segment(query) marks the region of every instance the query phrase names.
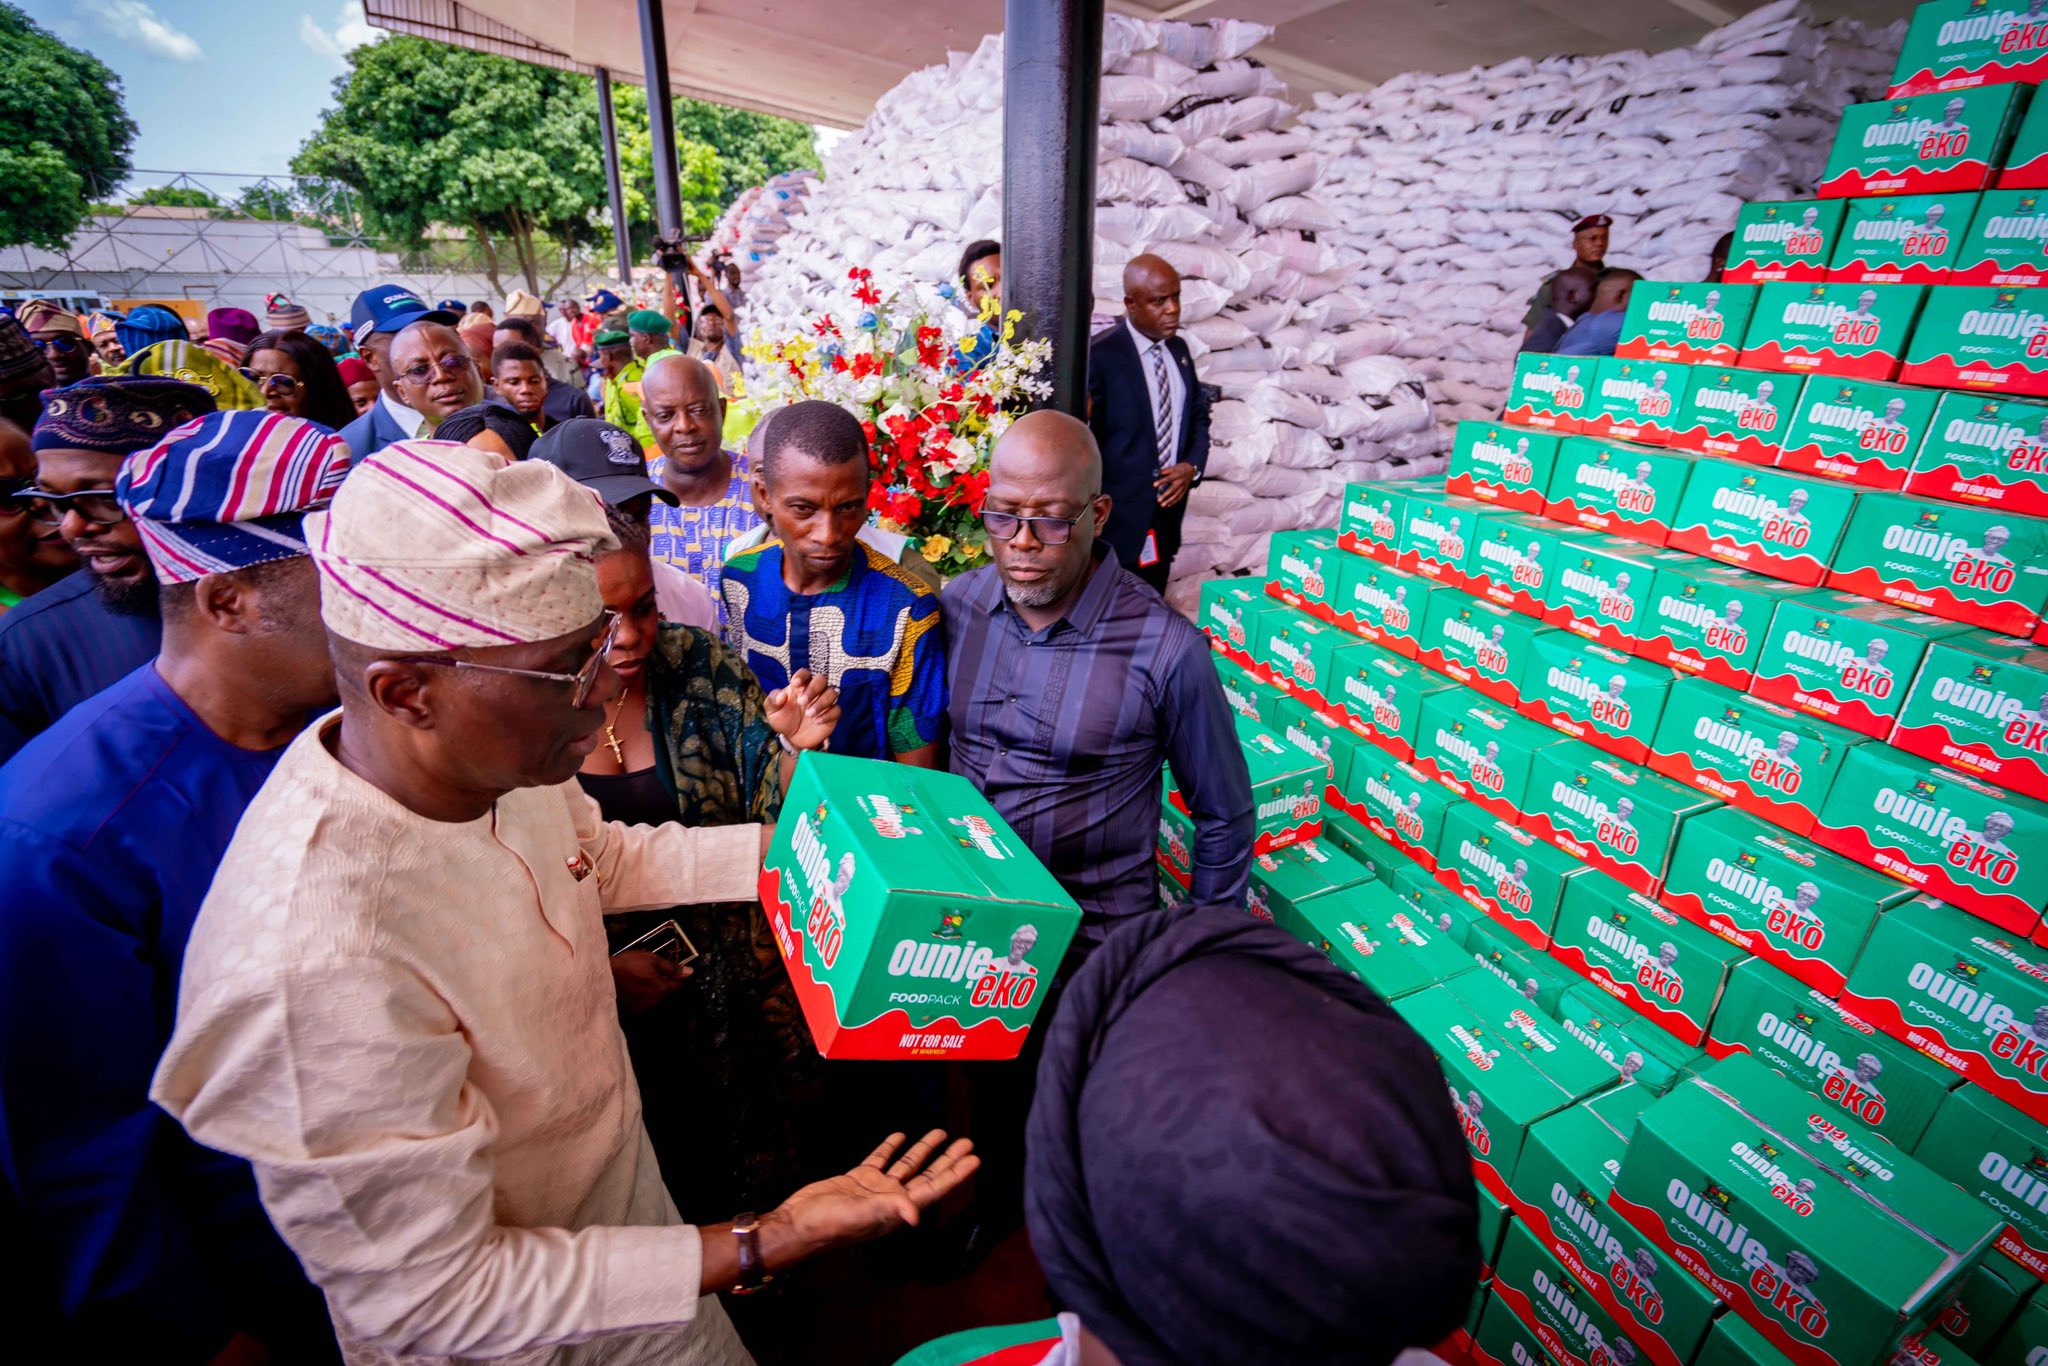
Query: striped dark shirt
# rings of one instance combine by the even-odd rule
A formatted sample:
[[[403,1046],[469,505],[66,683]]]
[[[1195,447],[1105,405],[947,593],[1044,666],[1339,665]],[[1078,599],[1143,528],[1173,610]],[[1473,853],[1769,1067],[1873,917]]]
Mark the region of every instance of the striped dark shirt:
[[[1192,904],[1241,903],[1247,880],[1255,820],[1248,775],[1230,712],[1202,633],[1117,562],[1114,552],[1100,546],[1097,568],[1064,619],[1035,632],[1012,611],[992,564],[953,581],[941,595],[950,688],[951,770],[968,777],[1078,902],[1086,915],[1079,944],[1096,943],[1118,919],[1157,910],[1155,852],[1165,764],[1171,763],[1196,824]]]
[[[91,570],[82,568],[0,615],[0,763],[76,705],[116,682],[158,655],[162,621],[156,616],[127,616],[112,612],[97,591]]]

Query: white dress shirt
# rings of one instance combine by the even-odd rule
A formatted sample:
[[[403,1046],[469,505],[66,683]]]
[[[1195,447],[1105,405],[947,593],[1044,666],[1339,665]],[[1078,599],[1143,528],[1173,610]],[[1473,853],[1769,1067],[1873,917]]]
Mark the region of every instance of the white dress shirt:
[[[1125,322],[1136,347],[1147,390],[1146,424],[1156,430],[1155,417],[1159,403],[1154,366],[1153,347],[1159,350],[1169,392],[1168,398],[1173,446],[1170,456],[1162,461],[1161,468],[1181,462],[1179,444],[1186,393],[1186,384],[1173,354],[1163,341],[1155,341],[1138,331],[1126,315]]]
[[[392,398],[388,390],[380,390],[379,402],[383,405],[387,413],[406,435],[406,439],[416,439],[422,426],[427,420],[424,415],[398,402]]]

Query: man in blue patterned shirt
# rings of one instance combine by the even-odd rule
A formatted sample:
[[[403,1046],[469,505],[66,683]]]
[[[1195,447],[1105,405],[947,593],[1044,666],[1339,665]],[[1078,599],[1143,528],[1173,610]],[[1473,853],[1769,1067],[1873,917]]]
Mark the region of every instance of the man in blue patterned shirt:
[[[673,353],[651,363],[641,382],[641,411],[661,455],[648,463],[648,475],[679,500],[673,508],[656,499],[650,510],[651,554],[698,578],[717,596],[729,545],[763,521],[754,509],[751,472],[745,455],[722,447],[721,438],[726,406],[712,371],[700,361]]]
[[[867,441],[859,421],[836,404],[809,399],[777,411],[754,477],[755,496],[767,512],[773,539],[730,556],[720,580],[730,639],[767,690],[783,687],[798,669],[824,675],[839,692],[841,720],[830,742],[834,752],[940,767],[946,719],[945,657],[937,594],[858,536],[867,516],[870,473]]]

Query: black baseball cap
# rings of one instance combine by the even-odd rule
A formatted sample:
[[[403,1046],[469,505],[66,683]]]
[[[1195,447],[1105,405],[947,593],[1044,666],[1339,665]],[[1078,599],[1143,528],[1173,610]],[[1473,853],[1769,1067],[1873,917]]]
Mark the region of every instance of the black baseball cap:
[[[649,493],[673,506],[680,502],[676,495],[647,477],[646,461],[637,440],[626,429],[598,418],[575,418],[551,427],[532,447],[529,458],[549,463],[597,494],[605,503],[616,506]]]
[[[396,332],[416,322],[427,321],[452,325],[459,320],[459,313],[443,309],[432,309],[414,293],[396,284],[383,284],[361,291],[352,302],[349,335],[358,348],[374,333]]]

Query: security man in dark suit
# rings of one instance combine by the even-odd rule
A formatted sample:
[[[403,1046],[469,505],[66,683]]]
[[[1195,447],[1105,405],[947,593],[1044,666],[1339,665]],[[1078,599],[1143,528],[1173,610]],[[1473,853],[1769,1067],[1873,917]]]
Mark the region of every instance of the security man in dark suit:
[[[1179,548],[1187,493],[1204,471],[1209,450],[1209,400],[1199,382],[1187,344],[1178,338],[1181,279],[1172,264],[1152,254],[1132,258],[1123,274],[1125,320],[1091,339],[1089,362],[1089,423],[1102,453],[1104,490],[1113,506],[1101,536],[1116,552],[1120,563],[1157,589],[1164,590],[1173,557]]]

